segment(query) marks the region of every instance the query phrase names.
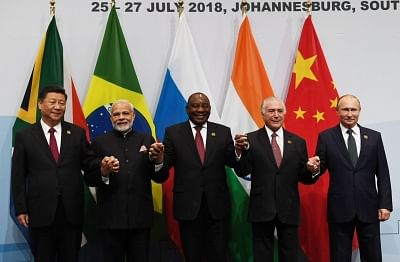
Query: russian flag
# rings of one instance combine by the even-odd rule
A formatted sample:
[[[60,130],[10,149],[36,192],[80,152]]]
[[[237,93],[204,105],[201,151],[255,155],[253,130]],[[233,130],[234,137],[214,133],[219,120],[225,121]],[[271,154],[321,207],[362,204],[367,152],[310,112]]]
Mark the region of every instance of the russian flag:
[[[185,121],[188,119],[185,109],[188,97],[193,93],[198,92],[202,92],[208,96],[212,108],[210,118],[211,121],[220,122],[218,113],[207,82],[194,41],[185,17],[183,12],[179,19],[168,65],[154,120],[156,127],[156,133],[159,140],[162,141],[164,137],[165,128],[174,124]],[[170,170],[170,177],[163,185],[164,205],[169,235],[179,249],[182,251],[178,225],[173,216],[172,205],[173,170]]]

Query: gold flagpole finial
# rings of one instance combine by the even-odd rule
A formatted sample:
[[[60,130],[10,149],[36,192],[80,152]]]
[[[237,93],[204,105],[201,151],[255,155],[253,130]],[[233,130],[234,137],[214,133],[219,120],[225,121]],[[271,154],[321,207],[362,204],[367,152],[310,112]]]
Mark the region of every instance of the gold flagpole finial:
[[[179,17],[181,16],[184,10],[184,2],[183,0],[179,0],[178,2],[178,6],[177,10],[178,8],[178,13]]]
[[[116,0],[111,0],[111,7],[114,7],[116,3]]]
[[[242,0],[240,6],[242,13],[242,15],[248,14],[247,13],[250,8],[249,2],[248,4],[246,0]]]
[[[50,15],[53,16],[55,15],[55,4],[56,4],[55,0],[50,0]]]
[[[307,0],[307,5],[306,3],[307,9],[307,14],[310,15],[311,15],[312,11],[312,0]]]

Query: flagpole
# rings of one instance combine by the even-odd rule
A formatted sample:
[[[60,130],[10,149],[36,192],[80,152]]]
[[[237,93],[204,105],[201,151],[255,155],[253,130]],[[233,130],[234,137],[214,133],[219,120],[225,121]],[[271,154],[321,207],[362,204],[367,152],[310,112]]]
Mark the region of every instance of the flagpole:
[[[307,0],[307,5],[306,3],[307,9],[307,15],[311,15],[312,11],[312,0]]]
[[[178,3],[178,15],[180,18],[184,10],[184,2],[183,0],[179,0]]]
[[[54,0],[50,0],[50,16],[55,16],[55,7],[56,1]]]
[[[240,5],[241,10],[242,12],[242,16],[246,15],[248,11],[250,6],[249,3],[248,4],[246,0],[242,0],[241,4]]]

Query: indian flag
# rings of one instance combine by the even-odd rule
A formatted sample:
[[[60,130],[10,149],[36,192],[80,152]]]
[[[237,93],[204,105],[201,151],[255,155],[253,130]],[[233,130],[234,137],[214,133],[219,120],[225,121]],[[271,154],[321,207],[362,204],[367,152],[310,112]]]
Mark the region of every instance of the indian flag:
[[[248,16],[244,14],[240,27],[236,47],[235,57],[232,71],[230,84],[227,93],[221,118],[222,122],[232,129],[233,134],[246,133],[255,130],[264,125],[261,115],[260,105],[263,99],[274,94],[255,41],[252,34],[250,22]],[[229,187],[230,185],[232,203],[231,226],[231,237],[229,245],[235,261],[246,262],[253,261],[251,226],[247,221],[247,214],[249,198],[250,183],[249,178],[243,179],[236,176],[233,169],[227,168]]]

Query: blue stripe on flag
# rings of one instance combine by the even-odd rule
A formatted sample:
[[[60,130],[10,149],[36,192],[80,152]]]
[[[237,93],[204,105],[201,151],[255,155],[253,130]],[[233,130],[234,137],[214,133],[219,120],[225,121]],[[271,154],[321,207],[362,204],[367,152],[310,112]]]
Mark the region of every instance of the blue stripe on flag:
[[[189,118],[188,117],[185,108],[187,103],[185,99],[179,90],[176,84],[172,78],[170,70],[168,69],[165,77],[157,108],[156,113],[154,118],[154,122],[156,126],[156,130],[157,138],[162,141],[164,137],[165,128],[174,124],[185,121]]]
[[[14,244],[1,244],[0,247],[0,253],[9,252],[19,251],[24,250],[30,250],[30,248],[29,244],[25,243],[16,243]]]

